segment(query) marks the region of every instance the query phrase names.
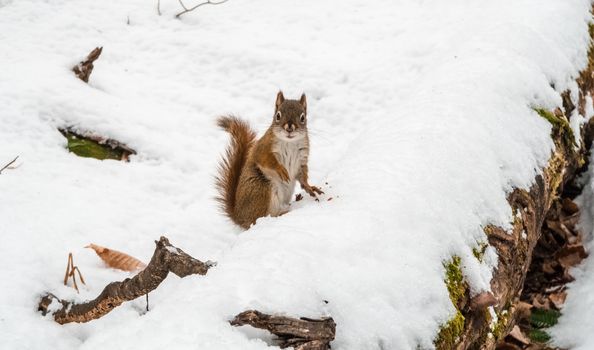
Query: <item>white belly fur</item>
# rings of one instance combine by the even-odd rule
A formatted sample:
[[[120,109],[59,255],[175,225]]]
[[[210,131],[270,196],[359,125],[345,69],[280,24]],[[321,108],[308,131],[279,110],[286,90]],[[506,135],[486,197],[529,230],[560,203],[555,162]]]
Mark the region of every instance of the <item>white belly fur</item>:
[[[277,216],[287,212],[289,208],[297,178],[302,164],[304,164],[304,157],[308,157],[305,150],[305,140],[299,140],[292,142],[286,142],[280,139],[273,149],[278,161],[284,166],[288,173],[290,178],[289,182],[283,182],[277,176],[272,180],[271,199],[269,208],[271,216]]]

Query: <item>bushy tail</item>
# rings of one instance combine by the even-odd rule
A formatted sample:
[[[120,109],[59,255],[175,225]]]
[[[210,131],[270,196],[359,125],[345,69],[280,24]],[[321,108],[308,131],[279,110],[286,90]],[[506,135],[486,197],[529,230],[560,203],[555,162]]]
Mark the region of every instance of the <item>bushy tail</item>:
[[[255,141],[256,135],[247,122],[231,116],[222,116],[217,121],[217,125],[231,134],[231,141],[226,151],[225,155],[219,164],[218,173],[216,180],[216,186],[220,196],[216,197],[225,213],[234,221],[234,216],[235,198],[242,169],[245,163],[250,149]]]

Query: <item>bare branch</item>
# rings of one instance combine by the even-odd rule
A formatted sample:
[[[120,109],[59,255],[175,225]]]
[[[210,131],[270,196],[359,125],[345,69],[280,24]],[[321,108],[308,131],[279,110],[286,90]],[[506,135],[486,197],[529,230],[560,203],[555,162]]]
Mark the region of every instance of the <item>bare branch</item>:
[[[282,348],[293,347],[297,350],[321,350],[330,349],[330,343],[335,337],[335,332],[336,324],[332,318],[312,319],[303,317],[298,319],[289,317],[268,315],[255,310],[248,310],[237,315],[229,324],[237,326],[249,325],[253,327],[267,330],[279,337],[279,346]]]
[[[43,296],[39,303],[38,310],[45,315],[52,309],[50,305],[54,302],[61,304],[61,308],[53,313],[54,320],[61,324],[76,322],[81,323],[97,319],[105,315],[124,302],[133,300],[147,294],[158,287],[167,276],[170,271],[182,278],[193,274],[205,275],[214,264],[209,262],[204,263],[192,257],[178,248],[170,244],[167,238],[162,237],[156,242],[156,247],[151,260],[146,268],[133,277],[120,282],[113,282],[107,285],[98,297],[93,300],[82,303],[63,300],[50,293]]]
[[[0,174],[1,174],[3,170],[7,169],[11,169],[10,167],[19,157],[20,156],[16,156],[15,158],[3,167],[0,170]]]
[[[157,0],[157,12],[160,17],[162,13],[161,14],[160,5],[160,0]]]
[[[178,0],[181,5],[184,9],[184,10],[174,16],[177,18],[181,18],[179,17],[186,13],[193,11],[198,8],[205,5],[217,5],[222,4],[228,1],[229,0],[222,0],[218,2],[214,2],[210,0],[200,3],[190,8],[186,8],[186,7],[181,0]]]
[[[73,254],[69,252],[67,266],[64,279],[64,284],[66,287],[69,277],[72,277],[74,289],[79,293],[79,289],[77,285],[76,279],[75,272],[78,272],[79,277],[83,285],[87,285],[86,284],[78,266],[75,266],[73,262]]]
[[[187,7],[186,7],[182,1],[183,0],[178,0],[179,3],[185,11],[188,11]]]

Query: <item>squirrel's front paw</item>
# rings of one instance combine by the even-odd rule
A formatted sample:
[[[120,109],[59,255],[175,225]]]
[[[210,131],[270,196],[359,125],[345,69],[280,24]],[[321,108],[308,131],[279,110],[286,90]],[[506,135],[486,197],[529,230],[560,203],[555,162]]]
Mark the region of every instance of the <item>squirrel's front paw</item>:
[[[277,173],[281,180],[285,182],[289,182],[290,179],[287,171],[284,167],[280,166],[277,170]]]
[[[315,186],[305,186],[304,189],[310,196],[315,197],[319,194],[320,195],[325,193],[319,188]]]

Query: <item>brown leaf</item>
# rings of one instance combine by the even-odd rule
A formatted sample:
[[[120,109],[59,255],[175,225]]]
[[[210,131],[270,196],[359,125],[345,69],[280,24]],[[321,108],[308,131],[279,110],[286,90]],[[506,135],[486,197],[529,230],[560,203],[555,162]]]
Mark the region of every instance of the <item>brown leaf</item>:
[[[548,296],[550,300],[554,305],[557,309],[561,309],[566,299],[567,294],[566,291],[560,291],[562,292],[553,293]]]
[[[559,221],[547,220],[546,223],[548,228],[556,233],[561,237],[565,239],[569,237],[573,236],[573,233],[564,225]]]
[[[525,345],[529,345],[531,341],[528,338],[521,330],[518,325],[515,325],[512,330],[509,334],[511,337]]]
[[[514,344],[506,342],[505,342],[497,345],[497,350],[520,350],[522,349],[518,346]]]
[[[578,265],[584,258],[588,257],[582,244],[575,244],[573,245],[568,245],[564,247],[554,255],[560,263],[565,269]]]
[[[539,308],[550,309],[550,301],[548,298],[541,294],[536,294],[538,295],[535,295],[532,301],[533,306]]]
[[[562,207],[564,211],[571,215],[579,212],[579,208],[577,204],[570,199],[568,198],[563,198],[562,203]]]
[[[118,269],[126,271],[135,271],[144,269],[147,266],[143,262],[127,254],[91,243],[84,248],[90,248],[94,250],[97,254],[109,267]]]
[[[518,319],[518,320],[527,319],[529,318],[531,314],[531,310],[533,306],[532,304],[523,301],[519,301],[515,306]]]
[[[542,263],[542,271],[546,273],[547,274],[552,274],[556,273],[555,267],[559,265],[558,264],[557,261],[553,260],[548,260]]]
[[[578,222],[580,217],[579,212],[568,216],[563,216],[561,219],[562,223],[569,228],[573,229]]]

